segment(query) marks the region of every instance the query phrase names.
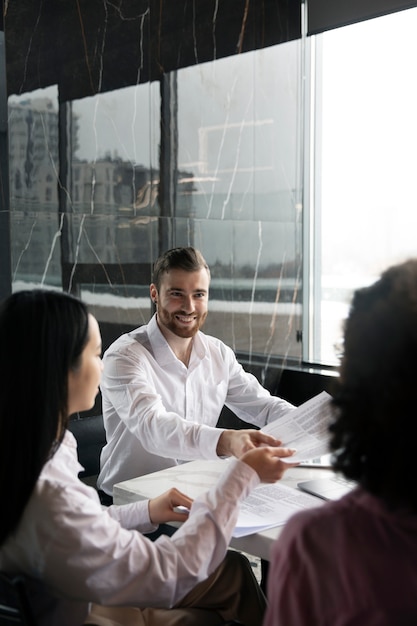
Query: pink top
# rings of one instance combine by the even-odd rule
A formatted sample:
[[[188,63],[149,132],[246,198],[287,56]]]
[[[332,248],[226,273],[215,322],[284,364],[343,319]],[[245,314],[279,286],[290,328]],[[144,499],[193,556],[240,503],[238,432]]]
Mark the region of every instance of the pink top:
[[[263,626],[415,626],[417,622],[417,514],[389,511],[380,500],[358,488],[342,499],[295,515],[286,526],[272,549],[268,583],[268,596],[269,604]]]

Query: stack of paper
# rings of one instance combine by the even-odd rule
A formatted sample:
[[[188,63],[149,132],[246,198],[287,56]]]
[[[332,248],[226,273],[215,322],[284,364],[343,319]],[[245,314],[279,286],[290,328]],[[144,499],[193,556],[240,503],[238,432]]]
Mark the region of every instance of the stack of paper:
[[[329,434],[328,427],[331,415],[330,396],[327,392],[322,392],[285,416],[265,426],[262,431],[270,434],[282,441],[282,445],[286,447],[295,448],[296,452],[293,456],[281,459],[285,462],[304,462],[328,453]],[[278,483],[270,485],[259,485],[242,504],[237,524],[234,533],[236,538],[283,524],[297,511],[315,506],[319,506],[323,503],[317,498],[291,487]]]
[[[270,434],[281,441],[283,446],[297,449],[293,456],[281,460],[291,462],[303,462],[327,454],[329,450],[329,435],[328,428],[331,416],[331,407],[330,403],[331,397],[327,392],[323,392],[309,400],[296,409],[262,428],[263,432]]]
[[[269,485],[261,485],[255,489],[251,493],[242,504],[237,523],[233,535],[235,537],[240,537],[273,527],[283,525],[295,512],[316,506],[320,506],[324,502],[313,496],[290,487],[277,483]]]

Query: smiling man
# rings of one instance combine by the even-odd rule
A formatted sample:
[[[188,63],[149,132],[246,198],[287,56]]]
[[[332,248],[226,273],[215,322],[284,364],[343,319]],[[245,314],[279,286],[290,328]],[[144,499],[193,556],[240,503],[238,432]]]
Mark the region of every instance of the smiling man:
[[[114,483],[173,466],[183,461],[199,459],[214,459],[220,456],[240,456],[249,449],[262,445],[280,446],[280,441],[255,429],[234,430],[215,428],[224,404],[240,418],[259,427],[279,417],[295,407],[281,399],[270,395],[251,374],[244,371],[231,349],[220,340],[202,333],[201,329],[207,316],[210,271],[201,253],[192,247],[168,250],[155,263],[150,295],[156,306],[156,313],[148,324],[122,336],[111,345],[103,357],[104,369],[101,386],[107,443],[102,452],[98,488],[111,496]]]
[[[208,266],[204,266],[199,269],[189,271],[181,268],[173,268],[161,272],[157,266],[154,275],[155,282],[151,284],[150,291],[151,297],[157,308],[157,323],[162,333],[178,358],[188,367],[189,359],[194,335],[200,330],[207,316],[208,308],[209,274]],[[203,259],[196,254],[196,261],[203,263]]]

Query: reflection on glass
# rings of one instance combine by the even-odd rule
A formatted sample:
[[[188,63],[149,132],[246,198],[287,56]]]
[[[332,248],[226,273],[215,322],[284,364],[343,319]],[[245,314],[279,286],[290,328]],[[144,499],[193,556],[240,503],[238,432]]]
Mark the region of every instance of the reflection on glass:
[[[211,312],[207,322],[207,331],[221,336],[237,350],[300,357],[300,345],[296,341],[296,331],[300,328],[301,268],[301,185],[299,176],[301,151],[298,139],[300,100],[300,41],[286,44],[228,58],[178,71],[178,171],[189,171],[193,184],[186,209],[178,201],[177,216],[193,215],[193,219],[186,222],[176,219],[176,242],[195,244],[201,248],[212,268],[211,309],[222,311],[221,324]]]
[[[100,322],[134,325],[147,321],[150,311],[148,288],[152,263],[167,246],[194,245],[201,249],[212,269],[210,312],[206,328],[238,351],[300,358],[300,346],[295,337],[300,325],[301,248],[300,115],[300,42],[293,42],[181,70],[167,77],[166,90],[155,84],[144,84],[86,98],[58,106],[56,89],[14,98],[10,102],[10,166],[15,280],[61,286],[80,295],[91,305]],[[61,125],[68,163],[58,163],[58,112]]]
[[[14,289],[28,285],[61,285],[60,250],[57,240],[59,236],[58,205],[58,96],[56,86],[30,93],[10,97],[8,103],[9,165],[9,174],[11,217],[11,228],[12,280]]]
[[[267,355],[284,355],[296,357],[299,346],[295,340],[296,331],[301,325],[300,277],[295,274],[293,264],[285,262],[285,257],[279,259],[275,243],[280,231],[280,225],[271,223],[267,225],[252,221],[236,223],[230,220],[192,220],[176,219],[176,226],[182,233],[191,232],[190,222],[192,222],[192,239],[183,241],[185,245],[192,243],[203,251],[209,263],[212,277],[210,287],[209,314],[205,324],[205,331],[220,338],[237,351]],[[235,253],[237,246],[246,245],[248,250],[254,246],[259,252],[258,262],[251,266],[248,258],[248,263],[240,264],[234,261],[243,255]],[[278,257],[276,263],[263,267],[262,249],[268,250],[271,245]],[[226,249],[216,244],[226,241]],[[267,230],[263,233],[258,229],[263,227]]]
[[[126,263],[149,261],[153,246],[148,236],[154,231],[159,211],[157,199],[159,179],[159,86],[155,84],[146,84],[102,94],[72,102],[73,143],[70,192],[72,213],[81,216],[72,222],[72,230],[79,244],[70,251],[70,261],[83,263]],[[105,220],[105,227],[99,228],[100,219]],[[93,222],[97,226],[90,231],[89,227]]]

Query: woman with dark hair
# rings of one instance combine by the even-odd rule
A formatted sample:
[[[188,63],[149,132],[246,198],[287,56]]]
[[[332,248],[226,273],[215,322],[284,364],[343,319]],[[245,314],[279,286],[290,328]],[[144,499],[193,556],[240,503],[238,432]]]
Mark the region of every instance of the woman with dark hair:
[[[417,408],[415,392],[417,381],[417,260],[411,260],[388,269],[374,285],[357,291],[354,295],[349,316],[345,325],[344,350],[339,377],[333,394],[334,420],[330,426],[334,468],[348,478],[357,482],[357,488],[338,501],[295,515],[286,526],[273,548],[268,585],[268,606],[264,626],[348,626],[414,626],[417,622],[417,492],[415,484],[415,455],[417,436]]]
[[[216,487],[193,503],[187,496],[174,489],[151,500],[102,509],[96,491],[80,481],[75,439],[67,429],[69,415],[91,408],[98,390],[101,373],[101,339],[98,324],[82,302],[66,294],[41,290],[14,293],[0,306],[0,365],[2,376],[0,391],[0,488],[4,500],[0,520],[0,570],[26,574],[39,592],[33,597],[39,625],[47,626],[80,626],[83,622],[106,625],[198,625],[223,623],[225,619],[244,619],[247,626],[257,626],[262,619],[265,603],[247,560],[238,553],[226,551],[236,521],[238,504],[260,480],[271,483],[280,478],[288,465],[281,462],[280,457],[289,456],[291,451],[281,448],[257,448],[231,463]],[[173,537],[164,536],[154,543],[136,531],[152,531],[159,524],[171,520],[186,521]],[[181,505],[191,509],[189,516],[176,509]],[[39,594],[40,581],[43,594]]]

